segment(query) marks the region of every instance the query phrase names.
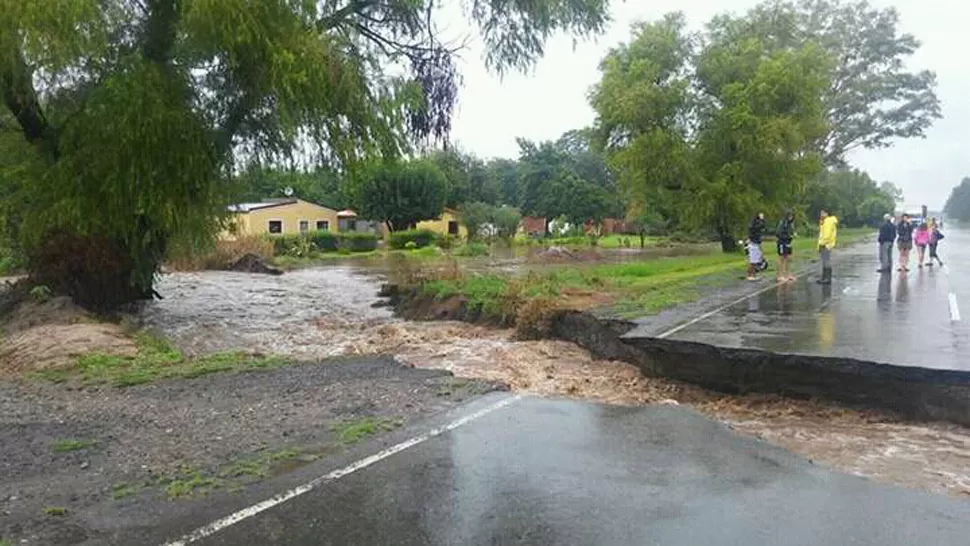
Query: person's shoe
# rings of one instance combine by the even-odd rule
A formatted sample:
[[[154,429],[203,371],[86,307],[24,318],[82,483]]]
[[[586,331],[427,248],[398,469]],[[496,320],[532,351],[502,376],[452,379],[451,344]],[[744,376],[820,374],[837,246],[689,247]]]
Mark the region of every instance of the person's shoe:
[[[758,280],[758,278],[753,276],[748,276],[747,279],[747,281],[752,282],[754,282]]]

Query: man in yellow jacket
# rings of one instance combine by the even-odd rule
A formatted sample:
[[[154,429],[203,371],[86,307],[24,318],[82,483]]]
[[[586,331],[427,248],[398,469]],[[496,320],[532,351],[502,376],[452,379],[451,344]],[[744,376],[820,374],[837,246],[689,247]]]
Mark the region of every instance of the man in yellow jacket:
[[[831,284],[832,280],[831,253],[836,245],[838,225],[838,219],[834,216],[829,215],[827,211],[823,210],[820,213],[820,217],[818,247],[821,259],[822,271],[822,276],[817,282],[820,284]]]

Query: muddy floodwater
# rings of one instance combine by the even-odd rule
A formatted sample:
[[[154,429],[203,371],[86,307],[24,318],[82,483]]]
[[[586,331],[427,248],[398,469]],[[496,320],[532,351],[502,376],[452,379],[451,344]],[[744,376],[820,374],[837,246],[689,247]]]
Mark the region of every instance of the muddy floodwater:
[[[510,332],[451,322],[410,322],[394,318],[388,308],[374,306],[382,278],[372,270],[346,266],[298,270],[278,277],[225,272],[181,273],[164,275],[158,289],[165,299],[148,304],[143,313],[144,324],[172,338],[186,353],[199,354],[232,349],[277,354],[305,360],[360,354],[390,354],[415,367],[448,369],[457,376],[501,380],[517,391],[544,396],[566,396],[616,404],[681,403],[732,425],[735,429],[782,446],[811,459],[846,471],[884,481],[958,495],[970,495],[970,429],[953,425],[903,423],[881,414],[849,410],[834,405],[761,396],[726,396],[670,381],[643,377],[636,368],[626,363],[596,360],[578,346],[557,340],[514,342]]]

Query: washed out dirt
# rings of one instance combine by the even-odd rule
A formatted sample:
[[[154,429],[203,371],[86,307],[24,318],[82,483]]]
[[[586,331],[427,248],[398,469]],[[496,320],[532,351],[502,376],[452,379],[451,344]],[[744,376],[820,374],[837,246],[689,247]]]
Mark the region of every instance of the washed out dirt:
[[[149,305],[144,317],[147,324],[175,338],[184,349],[195,352],[229,349],[257,350],[302,358],[315,358],[342,355],[391,354],[414,367],[451,370],[456,376],[502,381],[516,391],[545,396],[566,396],[614,404],[682,404],[727,423],[739,431],[782,446],[816,461],[850,473],[868,476],[878,480],[952,494],[970,495],[970,429],[953,425],[907,423],[886,414],[848,409],[832,404],[764,396],[727,396],[672,381],[643,377],[637,368],[622,362],[595,360],[588,352],[571,343],[550,340],[525,342],[512,340],[512,332],[453,322],[406,322],[393,317],[387,308],[374,307],[379,280],[351,268],[304,269],[278,278],[219,272],[167,275],[159,288],[166,299]]]

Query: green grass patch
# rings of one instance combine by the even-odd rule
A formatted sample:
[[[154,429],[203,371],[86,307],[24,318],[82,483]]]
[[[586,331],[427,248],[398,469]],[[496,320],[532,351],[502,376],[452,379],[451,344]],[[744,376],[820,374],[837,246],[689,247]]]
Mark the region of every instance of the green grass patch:
[[[68,453],[87,449],[95,446],[97,442],[93,440],[71,438],[69,439],[61,439],[54,442],[51,449],[56,453]]]
[[[136,333],[134,337],[138,350],[136,356],[122,356],[99,353],[91,353],[79,357],[74,368],[41,371],[34,374],[35,378],[60,383],[77,377],[85,385],[98,385],[105,384],[117,387],[127,387],[170,378],[195,378],[214,373],[259,370],[283,366],[288,362],[278,357],[248,354],[240,352],[217,353],[194,359],[187,358],[166,340],[143,331]]]
[[[383,432],[393,431],[403,425],[402,419],[377,419],[370,417],[366,417],[358,419],[345,421],[337,424],[331,428],[341,442],[345,444],[353,444],[362,440],[367,437],[375,435]]]
[[[118,500],[138,494],[145,488],[145,484],[130,483],[122,482],[123,483],[113,484],[111,491],[111,497],[116,500]]]
[[[12,546],[12,543],[7,539],[0,539],[0,546]]]
[[[176,499],[210,494],[214,490],[222,487],[223,481],[218,478],[201,474],[196,472],[174,478],[164,480],[163,489],[166,495],[170,499]]]
[[[58,517],[62,517],[67,515],[67,509],[62,507],[44,507],[44,513],[49,516]]]

